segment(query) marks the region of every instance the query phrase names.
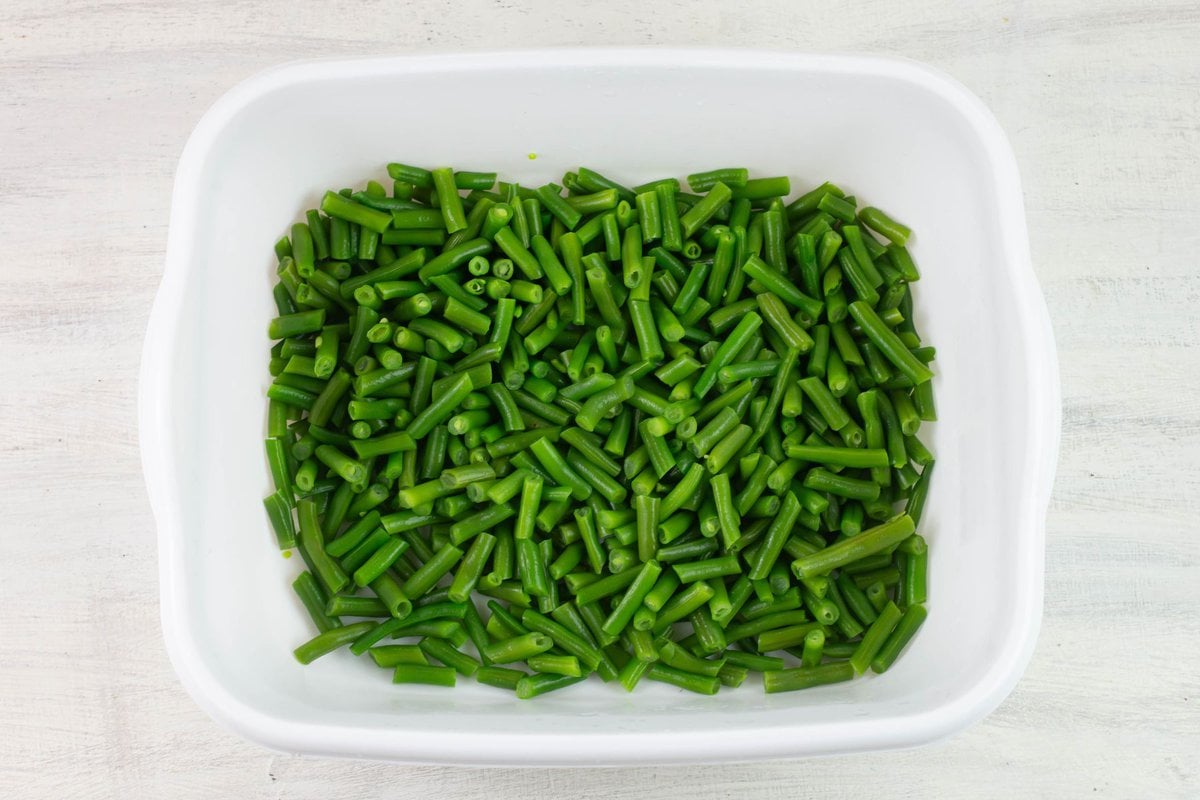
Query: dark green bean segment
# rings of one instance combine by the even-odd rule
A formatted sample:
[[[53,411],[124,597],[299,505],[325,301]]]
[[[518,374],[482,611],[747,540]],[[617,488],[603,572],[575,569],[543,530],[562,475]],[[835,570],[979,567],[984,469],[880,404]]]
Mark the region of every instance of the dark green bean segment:
[[[405,684],[453,686],[460,675],[528,700],[596,676],[633,691],[644,678],[705,696],[751,684],[757,671],[767,693],[820,686],[890,669],[925,620],[933,537],[919,525],[932,503],[934,457],[920,426],[934,421],[935,347],[920,338],[913,320],[921,250],[910,228],[828,182],[792,195],[788,177],[756,176],[744,167],[701,164],[685,178],[622,183],[586,167],[524,185],[483,170],[387,163],[387,181],[315,194],[319,207],[302,209],[275,245],[268,397],[266,527],[285,556],[297,548],[305,566],[293,586],[318,635],[294,651],[303,664],[345,646]]]
[[[318,658],[350,644],[377,626],[374,622],[360,622],[340,627],[332,628],[319,634],[310,640],[295,649],[294,654],[296,660],[303,664],[307,664]]]

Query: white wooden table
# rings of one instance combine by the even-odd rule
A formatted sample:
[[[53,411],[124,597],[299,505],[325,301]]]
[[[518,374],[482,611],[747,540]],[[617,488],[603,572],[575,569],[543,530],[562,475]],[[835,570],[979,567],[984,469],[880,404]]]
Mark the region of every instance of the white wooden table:
[[[1068,0],[963,3],[911,2],[806,3],[701,1],[586,3],[421,0],[312,5],[288,2],[64,2],[10,0],[0,5],[0,529],[0,797],[29,798],[523,797],[540,798],[798,797],[1200,797],[1200,346],[1200,7],[1194,2]],[[942,67],[979,93],[1011,137],[1024,178],[1033,256],[1057,332],[1065,402],[1062,456],[1049,521],[1045,621],[1037,652],[1017,690],[988,720],[945,743],[910,752],[761,765],[629,770],[459,770],[274,756],[215,726],[183,692],[165,657],[158,624],[155,543],[136,450],[135,392],[142,333],[161,271],[173,170],[186,137],[207,106],[234,83],[263,67],[294,58],[443,49],[584,44],[747,45],[902,54]]]

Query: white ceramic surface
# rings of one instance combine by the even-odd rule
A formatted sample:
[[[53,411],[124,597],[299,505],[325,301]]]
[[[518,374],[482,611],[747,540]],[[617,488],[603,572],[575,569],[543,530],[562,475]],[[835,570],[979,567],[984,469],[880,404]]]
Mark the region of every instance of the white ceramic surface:
[[[1059,390],[1053,338],[1029,259],[1018,174],[1004,135],[983,104],[954,81],[919,64],[897,60],[740,51],[574,50],[316,62],[284,66],[252,78],[223,96],[199,123],[180,161],[173,200],[167,266],[150,322],[141,375],[140,420],[143,463],[159,530],[162,615],[167,648],[186,688],[215,719],[255,741],[285,751],[443,763],[514,765],[623,764],[753,759],[910,746],[951,734],[988,714],[1015,685],[1033,649],[1041,616],[1044,520],[1059,442]],[[388,160],[494,169],[527,183],[549,180],[582,162],[627,183],[726,164],[746,165],[757,175],[788,173],[799,191],[829,178],[916,230],[911,248],[924,276],[916,288],[918,327],[938,351],[936,386],[940,420],[927,434],[939,462],[922,529],[931,543],[928,621],[901,660],[886,675],[800,693],[766,696],[751,685],[707,699],[645,682],[633,696],[595,681],[527,703],[464,680],[456,690],[391,686],[385,673],[342,652],[301,668],[290,651],[313,631],[288,585],[299,564],[276,551],[260,504],[270,482],[262,454],[273,240],[327,188],[381,176]]]

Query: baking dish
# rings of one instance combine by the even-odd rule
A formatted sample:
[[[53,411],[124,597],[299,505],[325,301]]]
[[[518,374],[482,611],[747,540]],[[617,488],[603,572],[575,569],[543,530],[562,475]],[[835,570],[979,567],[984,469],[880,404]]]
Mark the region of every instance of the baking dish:
[[[430,763],[489,765],[579,765],[702,762],[798,756],[912,746],[948,735],[985,716],[1009,693],[1031,654],[1041,617],[1044,523],[1059,435],[1059,389],[1052,333],[1030,261],[1015,159],[998,125],[980,101],[951,79],[920,64],[892,59],[751,51],[583,49],[420,56],[290,64],[255,76],[224,95],[198,124],[181,158],[174,190],[166,267],[147,333],[141,376],[140,423],[143,464],[158,526],[164,637],[184,686],[213,717],[247,737],[281,751]],[[940,462],[921,528],[931,544],[929,620],[896,666],[883,676],[793,694],[765,696],[751,684],[709,699],[646,683],[633,695],[595,680],[530,702],[466,681],[455,690],[391,685],[380,671],[342,651],[305,668],[292,660],[291,648],[311,635],[310,624],[288,584],[300,565],[277,551],[260,504],[270,482],[262,452],[274,239],[327,188],[382,175],[387,160],[494,170],[534,185],[584,163],[627,183],[736,163],[759,175],[788,174],[800,192],[828,179],[903,220],[917,232],[910,246],[924,276],[916,288],[918,327],[938,349],[936,391],[940,416],[928,439]]]

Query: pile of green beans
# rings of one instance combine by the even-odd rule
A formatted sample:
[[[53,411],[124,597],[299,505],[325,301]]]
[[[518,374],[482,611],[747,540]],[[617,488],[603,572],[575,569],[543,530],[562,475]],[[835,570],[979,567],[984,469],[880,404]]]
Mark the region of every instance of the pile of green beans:
[[[726,168],[687,176],[629,188],[585,167],[533,190],[489,174],[388,164],[392,192],[373,180],[362,190],[331,191],[277,242],[266,451],[275,490],[264,503],[280,549],[297,551],[307,566],[293,586],[319,633],[294,651],[302,664],[342,647],[392,672],[394,682],[453,686],[460,675],[529,698],[577,683],[593,673],[630,691],[644,678],[709,695],[760,672],[765,692],[796,690],[887,670],[925,619],[927,545],[917,531],[935,460],[917,436],[921,423],[935,419],[929,364],[935,355],[914,330],[911,284],[919,278],[904,226],[827,182],[791,200],[786,177],[751,178],[745,168]]]

